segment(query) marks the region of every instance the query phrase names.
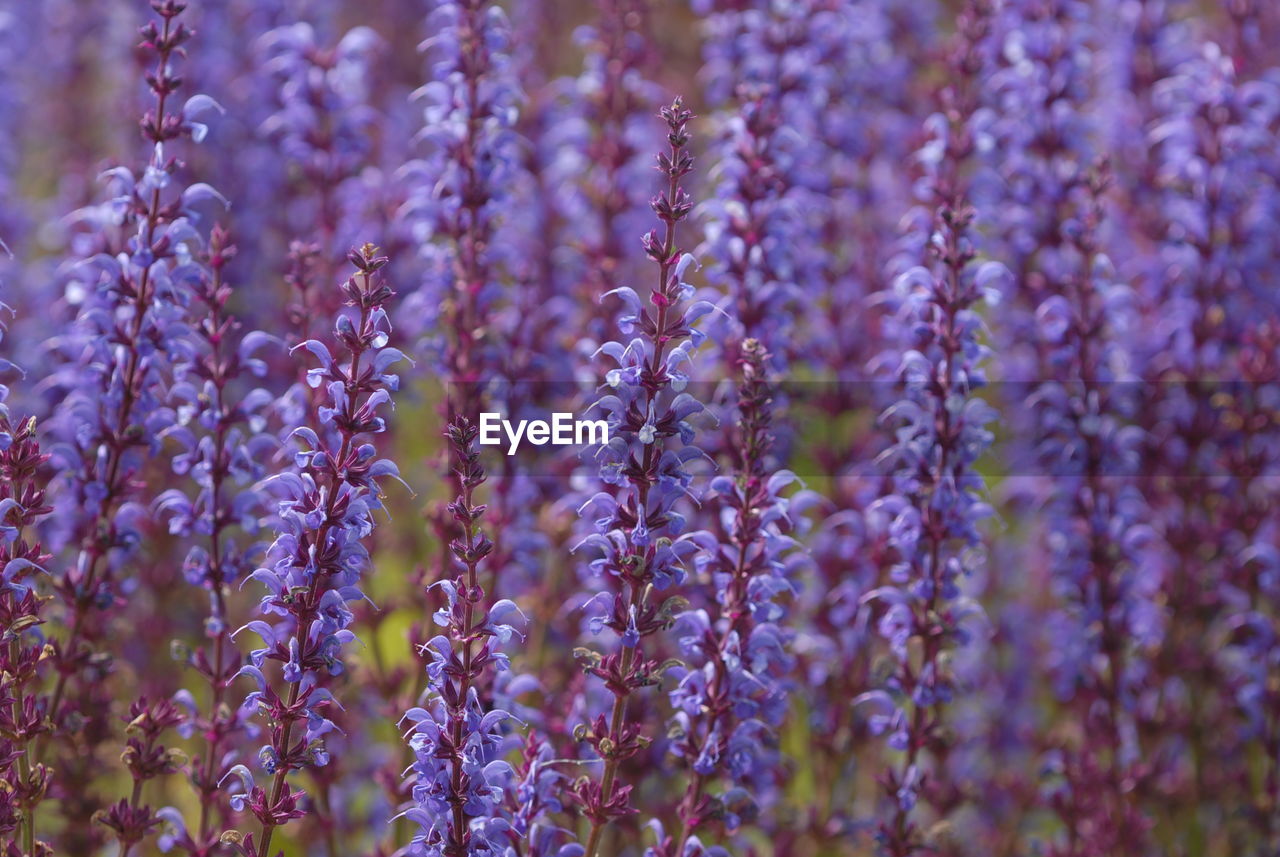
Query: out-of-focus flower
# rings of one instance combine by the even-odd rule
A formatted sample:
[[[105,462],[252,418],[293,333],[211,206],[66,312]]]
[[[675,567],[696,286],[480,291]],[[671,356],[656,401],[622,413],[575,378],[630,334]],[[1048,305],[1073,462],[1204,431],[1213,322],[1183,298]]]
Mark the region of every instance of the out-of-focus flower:
[[[736,95],[737,109],[722,118],[724,127],[718,140],[719,168],[716,195],[704,205],[702,215],[708,218],[708,234],[698,254],[712,260],[707,267],[708,283],[726,292],[725,312],[714,317],[710,333],[726,345],[727,365],[737,361],[740,343],[747,337],[755,339],[784,362],[794,340],[794,319],[801,314],[801,284],[813,270],[804,268],[803,256],[813,243],[805,225],[804,196],[799,193],[794,134],[785,129],[779,94],[768,84],[743,84]]]
[[[502,9],[484,0],[442,0],[434,4],[430,19],[432,36],[424,44],[432,75],[417,95],[425,103],[421,139],[430,150],[425,158],[408,164],[403,172],[410,191],[402,215],[412,228],[412,240],[420,249],[425,269],[423,282],[406,299],[403,316],[413,319],[411,334],[426,335],[428,368],[446,384],[448,412],[478,422],[483,388],[503,375],[496,316],[510,271],[502,230],[514,177],[522,168],[514,127],[523,96],[511,68],[509,27]]]
[[[869,507],[868,513],[885,528],[888,583],[860,596],[861,606],[878,611],[877,628],[896,663],[882,685],[858,697],[870,712],[871,733],[884,735],[896,758],[879,780],[888,807],[879,820],[877,839],[884,854],[906,857],[925,847],[916,806],[923,800],[944,818],[957,785],[948,781],[946,761],[952,747],[945,717],[957,690],[954,654],[985,628],[983,608],[963,593],[963,580],[983,564],[983,552],[979,524],[993,512],[984,498],[985,484],[974,465],[991,444],[994,409],[975,394],[986,385],[986,349],[978,306],[993,295],[1009,272],[999,262],[978,261],[971,231],[975,213],[965,197],[973,145],[970,133],[975,101],[975,63],[989,20],[989,9],[981,4],[969,7],[949,63],[954,75],[943,96],[948,112],[929,121],[936,138],[922,150],[924,201],[935,210],[927,240],[928,262],[897,275],[887,339],[897,344],[893,356],[902,397],[882,414],[882,423],[893,432],[894,444],[881,456],[890,473],[889,491]]]
[[[1246,754],[1239,732],[1219,726],[1239,711],[1232,688],[1206,639],[1221,639],[1241,604],[1230,583],[1238,543],[1254,526],[1214,498],[1231,490],[1233,472],[1225,467],[1238,440],[1229,385],[1239,381],[1245,333],[1278,317],[1275,278],[1278,243],[1270,223],[1277,204],[1276,132],[1280,95],[1274,75],[1246,80],[1215,42],[1194,40],[1176,64],[1152,86],[1149,134],[1152,204],[1144,219],[1154,238],[1137,289],[1141,320],[1137,367],[1149,393],[1143,403],[1145,498],[1150,509],[1147,519],[1170,556],[1162,592],[1168,611],[1168,633],[1154,660],[1147,747],[1167,797],[1147,804],[1156,824],[1186,830],[1219,824],[1220,806],[1248,802],[1253,789],[1219,770],[1232,767],[1211,762]],[[1205,801],[1204,794],[1221,795],[1222,804]]]
[[[648,853],[657,857],[684,855],[693,844],[697,853],[704,853],[698,834],[718,819],[728,834],[755,820],[759,805],[769,794],[780,766],[777,731],[788,709],[791,634],[785,623],[788,602],[795,596],[787,555],[798,547],[789,534],[788,502],[780,492],[796,479],[789,471],[770,472],[773,381],[768,376],[769,354],[756,339],[741,342],[738,424],[734,439],[734,473],[712,482],[723,517],[729,518],[729,539],[722,544],[707,536],[708,569],[715,584],[714,608],[689,610],[677,617],[676,626],[685,663],[670,694],[676,714],[670,731],[673,751],[682,759],[688,780],[677,813],[681,824],[678,839],[661,842]],[[724,777],[727,787],[715,786]]]
[[[661,142],[651,123],[652,106],[662,100],[662,90],[653,80],[658,55],[651,37],[652,11],[644,0],[596,0],[593,22],[574,31],[574,40],[583,52],[583,68],[578,77],[561,81],[557,87],[563,101],[554,140],[558,147],[557,174],[566,187],[557,196],[565,220],[574,227],[566,242],[574,252],[573,271],[576,296],[585,309],[578,333],[583,344],[592,349],[610,337],[613,307],[598,298],[617,282],[629,282],[642,273],[644,257],[634,245],[634,235],[643,232],[649,212],[647,202],[651,191],[649,153]]]
[[[266,475],[265,460],[279,445],[268,429],[267,409],[275,397],[263,388],[244,388],[266,372],[266,363],[258,352],[274,340],[261,332],[243,333],[239,320],[227,309],[234,290],[225,277],[226,266],[237,251],[225,231],[215,226],[208,247],[207,272],[191,279],[192,305],[189,350],[175,366],[176,379],[169,391],[172,423],[161,434],[174,445],[173,470],[192,479],[194,490],[169,489],[152,504],[173,534],[192,540],[181,568],[188,583],[208,593],[209,607],[198,646],[179,640],[174,653],[208,685],[207,708],[199,710],[196,701],[205,694],[183,689],[175,698],[189,709],[185,732],[198,732],[206,742],[188,770],[200,804],[199,822],[180,825],[181,811],[171,807],[165,818],[172,828],[165,843],[193,854],[205,853],[218,842],[219,787],[236,758],[235,737],[246,729],[244,712],[228,704],[227,691],[245,659],[232,639],[227,604],[230,593],[252,569],[259,546],[243,540],[256,536],[269,502],[257,485]]]
[[[1163,568],[1137,480],[1143,434],[1133,423],[1136,389],[1116,330],[1124,330],[1131,307],[1125,286],[1110,281],[1113,271],[1098,243],[1105,175],[1095,174],[1087,186],[1074,189],[1068,202],[1077,208],[1056,258],[1062,266],[1046,272],[1044,299],[1035,315],[1046,354],[1034,396],[1036,454],[1054,474],[1043,523],[1054,585],[1063,607],[1047,619],[1050,670],[1058,693],[1092,726],[1090,735],[1076,744],[1051,747],[1046,769],[1056,775],[1050,800],[1069,832],[1052,853],[1087,855],[1113,852],[1144,853],[1148,824],[1121,783],[1140,782],[1144,769],[1138,745],[1139,699],[1150,668],[1145,660],[1161,640],[1165,616],[1157,600]]]
[[[301,21],[271,30],[260,38],[262,65],[276,87],[275,110],[260,126],[260,132],[274,143],[290,176],[291,191],[286,215],[290,238],[314,242],[318,267],[313,278],[295,280],[291,317],[296,328],[311,336],[310,324],[332,317],[340,305],[329,288],[305,289],[298,286],[313,283],[327,284],[338,269],[341,248],[352,246],[358,237],[382,239],[377,233],[376,215],[379,174],[373,164],[375,135],[380,117],[372,102],[377,82],[374,65],[384,46],[380,37],[370,27],[355,27],[330,47],[322,44],[312,25]]]
[[[123,166],[104,174],[116,195],[110,201],[78,211],[73,218],[91,233],[97,255],[74,264],[78,314],[70,330],[55,343],[62,363],[49,383],[63,394],[51,425],[59,442],[49,450],[61,472],[55,496],[58,513],[50,532],[57,544],[79,543],[74,561],[56,582],[55,590],[65,609],[66,637],[53,645],[59,674],[51,696],[49,713],[55,727],[103,738],[106,729],[84,727],[84,723],[106,724],[108,711],[101,680],[111,664],[102,642],[111,610],[120,606],[130,583],[122,574],[143,541],[145,514],[137,500],[145,461],[158,450],[167,415],[164,405],[176,362],[185,354],[190,281],[203,275],[198,210],[224,200],[204,182],[182,186],[174,145],[183,138],[200,139],[203,117],[217,106],[208,96],[194,95],[179,106],[176,94],[182,84],[175,65],[192,33],[180,19],[183,4],[162,0],[153,4],[157,19],[143,27],[140,49],[154,64],[146,79],[155,105],[141,121],[142,136],[150,146],[150,160],[138,176]],[[62,808],[80,819],[93,813],[93,800],[86,788],[70,789]],[[58,769],[73,781],[92,753],[72,751]],[[82,824],[77,829],[90,839],[98,828]]]

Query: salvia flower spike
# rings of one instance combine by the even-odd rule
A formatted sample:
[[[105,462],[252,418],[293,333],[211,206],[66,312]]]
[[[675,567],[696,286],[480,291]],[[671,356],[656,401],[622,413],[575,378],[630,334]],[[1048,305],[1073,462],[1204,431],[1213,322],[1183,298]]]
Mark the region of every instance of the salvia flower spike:
[[[383,508],[381,482],[400,478],[394,462],[380,458],[372,437],[386,431],[384,412],[400,382],[392,369],[405,355],[389,345],[391,331],[385,308],[395,294],[382,275],[388,260],[369,244],[347,255],[355,271],[341,287],[348,309],[337,316],[330,344],[311,339],[296,347],[312,354],[316,364],[308,373],[308,384],[322,391],[307,425],[294,427],[288,438],[297,448],[291,469],[265,481],[279,496],[276,513],[277,536],[267,553],[267,564],[249,576],[268,590],[259,607],[260,617],[240,629],[260,636],[262,643],[239,673],[256,685],[243,704],[268,722],[270,739],[257,756],[267,786],[259,785],[246,766],[237,766],[229,773],[241,780],[242,791],[232,799],[237,810],[248,810],[261,826],[257,839],[250,833],[237,845],[247,857],[268,856],[276,828],[306,814],[301,802],[303,791],[293,789],[289,774],[329,762],[324,736],[334,727],[326,712],[339,703],[325,686],[328,677],[344,673],[343,649],[354,640],[350,602],[364,598],[360,583],[371,567],[366,541],[375,527],[374,513]]]
[[[590,826],[586,847],[587,857],[598,855],[609,823],[634,811],[629,801],[632,785],[618,782],[619,766],[652,741],[627,715],[630,696],[659,682],[662,664],[645,653],[646,641],[670,624],[669,610],[653,602],[655,594],[681,582],[685,574],[685,561],[698,547],[683,531],[683,518],[674,506],[688,493],[691,477],[686,464],[702,454],[692,444],[695,431],[688,420],[703,408],[689,393],[677,392],[700,333],[691,324],[712,307],[689,299],[694,289],[684,279],[694,260],[676,244],[677,225],[689,216],[693,204],[682,183],[693,167],[688,126],[693,116],[679,98],[660,112],[667,129],[667,149],[657,156],[658,171],[667,181],[650,204],[663,227],[644,234],[641,244],[657,272],[645,307],[636,291],[623,285],[607,293],[623,299],[627,313],[620,319],[621,332],[635,334],[629,341],[607,341],[599,350],[617,365],[608,371],[599,407],[606,413],[611,430],[609,443],[597,451],[599,477],[605,488],[582,507],[582,515],[594,514],[596,532],[582,543],[598,555],[591,564],[610,583],[604,597],[592,603],[603,610],[591,623],[619,635],[618,650],[602,655],[584,649],[580,656],[585,670],[603,682],[612,697],[611,709],[577,730],[603,763],[599,777],[582,777],[573,792]]]

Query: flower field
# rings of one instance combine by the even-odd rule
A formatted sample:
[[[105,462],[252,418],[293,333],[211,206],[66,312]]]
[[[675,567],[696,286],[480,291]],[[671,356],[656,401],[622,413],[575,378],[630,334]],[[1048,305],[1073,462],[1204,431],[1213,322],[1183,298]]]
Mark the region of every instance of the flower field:
[[[1259,0],[0,0],[0,857],[914,857],[1273,857],[1280,848],[1280,5]]]

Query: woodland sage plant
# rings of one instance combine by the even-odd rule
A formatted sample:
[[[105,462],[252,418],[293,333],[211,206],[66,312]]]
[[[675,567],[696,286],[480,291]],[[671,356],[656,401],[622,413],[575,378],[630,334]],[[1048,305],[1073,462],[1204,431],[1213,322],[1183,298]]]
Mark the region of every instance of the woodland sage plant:
[[[1280,835],[1280,6],[1263,0],[582,0],[101,0],[0,3],[0,857],[350,857],[922,857],[1276,855]]]

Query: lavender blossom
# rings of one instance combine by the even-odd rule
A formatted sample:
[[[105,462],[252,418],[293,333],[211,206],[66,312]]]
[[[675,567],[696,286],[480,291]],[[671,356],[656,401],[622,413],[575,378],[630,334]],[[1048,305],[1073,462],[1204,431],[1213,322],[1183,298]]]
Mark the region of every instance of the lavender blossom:
[[[236,203],[222,220],[235,233],[240,252],[226,270],[232,281],[275,286],[286,263],[286,253],[292,240],[320,235],[322,195],[333,188],[316,186],[314,160],[299,161],[309,151],[306,142],[287,143],[277,118],[282,112],[298,121],[297,137],[306,136],[302,125],[309,123],[323,132],[331,128],[323,109],[335,101],[330,85],[333,53],[325,36],[336,30],[337,5],[329,0],[228,0],[190,5],[188,22],[200,36],[199,60],[186,71],[191,87],[214,96],[226,110],[193,165],[204,174],[217,175],[219,189]],[[281,303],[277,288],[240,290],[235,311],[250,328],[275,329],[295,308]],[[285,60],[265,44],[273,32],[290,32],[294,24],[318,34],[311,43],[322,62],[317,68],[303,48]],[[365,235],[345,229],[326,247],[324,283],[341,278],[344,251]],[[365,207],[356,203],[355,183],[342,184],[339,204],[351,207],[337,214],[341,227],[347,227]],[[315,146],[323,151],[315,160],[324,160],[328,139],[320,138]],[[314,320],[324,329],[328,317],[319,314]],[[318,288],[314,295],[328,297],[328,288]],[[362,82],[357,75],[351,87],[359,90]]]
[[[990,142],[972,189],[974,204],[989,215],[999,254],[1007,259],[1016,287],[1001,305],[1000,348],[1010,353],[1002,374],[1006,381],[1039,379],[1041,338],[1035,334],[1035,311],[1051,293],[1067,263],[1060,260],[1060,224],[1073,217],[1073,192],[1087,184],[1087,169],[1095,157],[1091,140],[1097,123],[1083,107],[1088,97],[1092,57],[1088,46],[1093,37],[1086,3],[1067,0],[1006,3],[992,25],[993,57],[984,96],[992,102],[975,132]]]
[[[1237,361],[1238,381],[1221,389],[1223,420],[1235,429],[1233,441],[1223,447],[1223,465],[1232,476],[1226,508],[1222,510],[1221,538],[1227,554],[1228,606],[1214,633],[1226,641],[1217,659],[1233,693],[1237,720],[1236,733],[1229,742],[1222,742],[1233,758],[1246,759],[1255,749],[1262,764],[1260,787],[1245,773],[1229,784],[1245,796],[1243,820],[1260,842],[1274,843],[1280,833],[1280,821],[1271,809],[1280,795],[1280,716],[1277,707],[1280,697],[1270,680],[1280,663],[1280,625],[1271,607],[1280,584],[1280,534],[1269,511],[1277,500],[1277,431],[1268,425],[1277,403],[1276,378],[1280,363],[1280,329],[1273,319],[1256,322],[1246,333]]]
[[[893,857],[910,854],[918,847],[918,834],[909,820],[926,778],[924,750],[938,758],[947,748],[941,729],[941,715],[956,688],[942,652],[965,643],[982,609],[961,596],[959,581],[979,559],[977,523],[992,512],[981,498],[983,482],[972,466],[992,440],[985,424],[995,417],[989,406],[972,395],[986,380],[980,364],[986,353],[979,338],[980,322],[972,307],[980,300],[984,281],[999,274],[977,264],[966,236],[973,210],[953,207],[963,201],[944,198],[933,243],[938,264],[909,270],[899,281],[906,332],[899,377],[904,386],[904,399],[884,413],[885,422],[894,426],[898,443],[889,451],[897,492],[881,499],[876,505],[891,522],[889,541],[896,553],[891,586],[864,595],[864,602],[885,605],[878,629],[900,662],[886,690],[875,693],[874,700],[884,707],[880,729],[890,732],[889,746],[906,753],[900,768],[889,773],[883,787],[895,803],[890,819],[881,826],[882,844]],[[924,646],[923,665],[915,668],[907,656],[910,639],[919,638]]]
[[[186,136],[198,136],[198,125],[183,117],[209,104],[204,96],[193,97],[182,115],[168,113],[168,102],[179,81],[171,67],[172,58],[191,33],[176,19],[181,7],[169,2],[156,4],[163,26],[143,29],[144,46],[156,54],[157,71],[151,80],[158,107],[143,120],[143,131],[155,149],[141,180],[121,166],[107,175],[121,195],[98,209],[81,213],[82,218],[94,218],[104,231],[105,252],[82,264],[87,292],[74,338],[65,345],[69,357],[78,361],[66,370],[69,392],[57,425],[67,441],[53,451],[56,460],[76,475],[66,489],[73,492],[84,519],[75,523],[78,531],[87,532],[76,566],[59,586],[80,627],[92,607],[108,607],[118,596],[113,587],[117,552],[126,551],[138,541],[135,518],[122,506],[138,466],[138,448],[154,446],[159,428],[160,401],[186,329],[183,279],[190,264],[190,245],[198,242],[190,207],[215,193],[207,186],[198,184],[175,193],[171,180],[179,162],[165,155],[165,143]],[[60,658],[74,658],[75,638],[62,647]],[[123,344],[110,348],[114,338]]]
[[[874,0],[850,3],[781,4],[774,23],[764,30],[763,51],[750,50],[742,78],[753,80],[750,65],[771,54],[770,62],[778,65],[784,123],[799,139],[793,180],[812,193],[804,198],[808,241],[796,260],[804,266],[796,279],[818,282],[818,299],[804,318],[809,361],[821,375],[845,382],[867,380],[881,346],[876,304],[869,299],[890,286],[885,271],[894,251],[901,214],[910,207],[914,195],[900,168],[910,158],[929,98],[912,82],[910,70],[926,63],[937,50],[936,5],[928,1],[907,4]],[[869,440],[860,438],[846,445],[845,460],[833,462],[841,473],[875,454],[860,447]],[[862,404],[845,399],[827,407],[848,409]],[[755,80],[771,84],[775,76],[756,71]],[[855,302],[865,307],[861,313],[847,311]]]
[[[851,772],[856,769],[850,699],[865,688],[865,624],[855,622],[857,597],[875,585],[875,557],[863,523],[862,507],[874,497],[874,484],[842,478],[874,456],[864,448],[881,442],[860,431],[849,432],[843,416],[862,406],[868,358],[878,350],[878,306],[862,299],[877,289],[880,232],[870,233],[860,225],[877,210],[898,210],[893,203],[863,201],[873,175],[886,176],[871,164],[872,152],[891,153],[906,136],[883,129],[903,124],[897,108],[884,104],[908,78],[895,68],[903,58],[887,37],[895,26],[891,5],[872,2],[837,5],[709,3],[701,26],[708,96],[721,107],[715,194],[698,212],[708,216],[707,240],[699,255],[707,259],[708,281],[727,292],[726,314],[713,316],[708,332],[728,343],[724,367],[732,370],[735,342],[751,336],[764,342],[777,364],[819,384],[794,387],[819,392],[793,412],[783,387],[775,395],[778,430],[774,456],[784,463],[795,453],[810,459],[827,486],[817,530],[809,537],[815,574],[798,590],[796,653],[809,690],[803,705],[817,750],[810,756],[817,788],[832,797],[811,813],[761,813],[760,823],[780,850],[797,840],[836,850],[846,846],[854,814]],[[868,133],[885,137],[881,145],[847,144],[853,135]],[[840,426],[830,434],[792,431],[799,426]],[[843,242],[857,243],[858,254],[843,254]],[[922,4],[913,4],[903,17],[915,15]]]
[[[0,199],[12,199],[20,144],[20,126],[14,117],[18,115],[22,106],[21,90],[16,86],[6,85],[0,93],[0,111],[6,118],[0,121]],[[13,81],[26,58],[19,32],[19,18],[12,10],[6,10],[0,14],[0,70],[6,80]],[[0,217],[0,267],[6,267],[10,253],[9,246],[25,228],[23,213],[18,206],[7,205]]]
[[[1264,0],[692,0],[672,7],[648,0],[383,0],[357,8],[340,0],[43,0],[0,4],[0,272],[17,320],[0,334],[0,607],[0,852],[6,857],[69,855],[583,857],[910,855],[1096,857],[1280,852],[1280,421],[1280,3]],[[650,124],[676,80],[709,116],[705,171],[691,172],[691,118],[679,102]],[[424,507],[388,488],[386,458],[435,473]],[[490,459],[481,413],[525,430]],[[662,151],[655,222],[645,222],[647,151]],[[382,256],[395,258],[405,301],[390,302]],[[357,253],[350,283],[342,254],[356,236],[384,248]],[[396,380],[398,348],[423,362]],[[130,36],[155,11],[140,51]]]
[[[1136,738],[1144,660],[1160,642],[1162,612],[1155,602],[1162,572],[1143,499],[1135,482],[1142,432],[1130,424],[1136,416],[1130,352],[1120,344],[1132,335],[1132,290],[1118,281],[1101,247],[1103,177],[1090,174],[1101,119],[1089,108],[1097,34],[1087,4],[1057,0],[1050,3],[1011,3],[1002,8],[993,28],[997,50],[988,93],[993,105],[978,132],[991,138],[973,193],[991,221],[988,240],[1015,274],[997,312],[1002,373],[1015,419],[1012,455],[1020,466],[1049,477],[1012,480],[1012,506],[1038,512],[1017,524],[1032,533],[1020,564],[1046,565],[1060,604],[1043,620],[1048,669],[1057,695],[1091,728],[1087,740],[1062,741],[1052,724],[1037,725],[1033,751],[1042,753],[1048,799],[1067,831],[1050,846],[1052,853],[1101,854],[1120,850],[1143,852],[1146,826],[1128,792],[1144,771]],[[1026,584],[993,575],[983,597],[993,602],[1016,599]],[[1024,496],[1036,498],[1035,505],[1018,503]]]
[[[573,841],[570,833],[551,824],[548,819],[562,811],[561,796],[565,789],[566,776],[554,767],[556,760],[552,758],[552,746],[532,731],[525,739],[520,762],[515,769],[516,787],[508,792],[508,801],[511,817],[510,845],[520,853],[521,847],[529,857],[582,857],[583,847]]]
[[[1116,177],[1114,192],[1124,201],[1108,214],[1118,228],[1109,229],[1107,237],[1112,258],[1120,265],[1122,279],[1133,282],[1150,273],[1155,263],[1149,241],[1159,240],[1163,219],[1159,185],[1155,180],[1157,164],[1146,134],[1160,116],[1155,90],[1158,83],[1172,76],[1176,69],[1196,53],[1195,34],[1187,14],[1192,4],[1186,0],[1149,0],[1138,4],[1117,0],[1108,0],[1094,6],[1093,20],[1101,49],[1095,54],[1097,90],[1095,115],[1101,124],[1100,137]]]
[[[307,813],[298,803],[303,793],[290,788],[289,773],[329,763],[323,737],[334,727],[327,710],[339,704],[324,686],[326,677],[340,675],[345,669],[341,649],[354,639],[349,603],[363,598],[359,583],[370,567],[364,540],[374,531],[373,513],[382,508],[380,480],[399,477],[394,462],[381,458],[369,437],[387,429],[378,409],[389,404],[400,379],[389,370],[405,356],[390,346],[386,306],[394,294],[380,273],[388,261],[370,244],[347,256],[356,271],[341,287],[353,312],[338,314],[332,337],[350,357],[344,367],[323,342],[311,339],[296,347],[310,351],[319,365],[308,371],[308,383],[325,392],[308,425],[296,426],[289,437],[298,445],[294,469],[268,479],[282,494],[277,510],[278,536],[268,552],[269,564],[250,575],[269,590],[260,605],[261,618],[244,626],[264,641],[239,673],[257,684],[243,705],[262,714],[271,726],[271,740],[259,753],[259,763],[270,778],[267,790],[255,783],[249,770],[241,764],[232,769],[244,788],[231,802],[236,809],[248,809],[261,825],[261,835],[239,838],[238,849],[246,857],[268,856],[275,829]],[[269,660],[281,663],[280,678],[269,677],[264,668]]]
[[[709,218],[706,243],[698,251],[709,260],[707,281],[727,292],[726,316],[714,318],[711,331],[718,340],[732,317],[747,333],[733,332],[732,341],[751,335],[761,340],[781,365],[786,365],[796,342],[784,335],[799,306],[797,283],[815,281],[829,273],[819,210],[831,201],[825,196],[808,194],[809,187],[826,183],[821,168],[834,168],[839,156],[827,151],[820,135],[815,104],[825,100],[827,81],[815,66],[822,51],[820,28],[840,27],[839,16],[815,7],[713,3],[702,23],[704,69],[709,97],[721,109],[717,120],[715,194],[703,205]],[[731,371],[736,359],[731,340],[725,366]],[[764,330],[764,324],[778,327],[776,332]]]
[[[1154,819],[1192,834],[1219,826],[1233,804],[1248,800],[1249,788],[1228,797],[1237,779],[1220,774],[1211,759],[1239,756],[1233,731],[1212,726],[1231,716],[1235,703],[1214,656],[1202,642],[1234,612],[1229,596],[1230,554],[1220,549],[1206,555],[1204,544],[1228,545],[1238,522],[1228,521],[1205,487],[1225,484],[1220,461],[1234,437],[1215,395],[1222,380],[1231,380],[1248,321],[1277,317],[1273,282],[1277,244],[1272,230],[1264,225],[1276,204],[1275,182],[1261,177],[1275,174],[1276,81],[1241,81],[1218,45],[1205,42],[1152,88],[1156,118],[1149,133],[1159,192],[1151,216],[1158,240],[1147,277],[1139,282],[1138,298],[1143,321],[1137,365],[1152,395],[1142,405],[1147,436],[1142,466],[1153,476],[1143,483],[1152,523],[1171,559],[1162,593],[1169,608],[1168,634],[1153,666],[1161,705],[1150,707],[1152,762],[1170,797],[1148,805]],[[1204,799],[1207,794],[1223,795],[1221,803]]]
[[[424,282],[406,303],[406,314],[423,324],[431,369],[445,384],[440,414],[447,422],[460,415],[478,425],[480,410],[504,410],[513,418],[520,406],[518,385],[529,379],[519,376],[533,352],[518,350],[522,299],[518,294],[522,265],[515,255],[525,245],[521,220],[510,210],[519,204],[526,178],[515,127],[524,98],[514,75],[510,27],[501,8],[484,0],[443,0],[433,7],[432,20],[438,34],[423,44],[432,64],[432,79],[418,93],[426,103],[422,136],[430,149],[428,157],[404,168],[412,190],[404,208],[426,267]],[[531,578],[530,555],[539,547],[531,521],[518,496],[525,487],[504,479],[490,513],[497,527],[533,537],[515,537],[492,562],[500,572],[513,564],[524,567]],[[444,548],[458,535],[456,524],[439,504],[429,512],[441,549],[437,578],[447,575],[452,561]]]

